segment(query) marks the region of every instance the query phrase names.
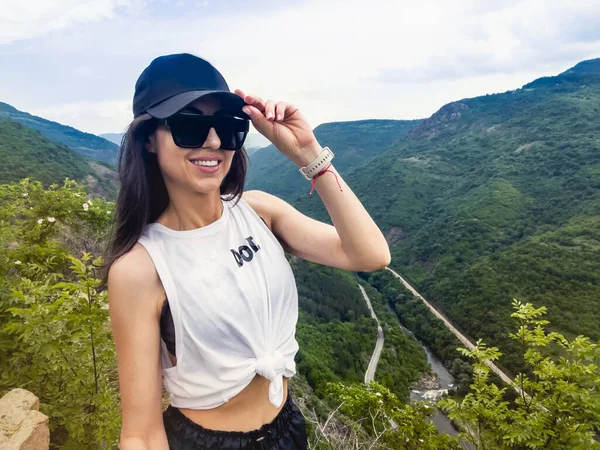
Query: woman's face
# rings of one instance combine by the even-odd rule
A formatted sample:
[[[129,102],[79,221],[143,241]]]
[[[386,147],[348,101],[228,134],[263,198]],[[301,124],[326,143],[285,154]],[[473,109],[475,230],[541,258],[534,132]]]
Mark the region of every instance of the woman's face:
[[[161,124],[150,137],[147,150],[157,155],[158,163],[167,187],[171,186],[199,193],[207,194],[219,189],[222,182],[230,169],[235,151],[220,149],[221,141],[212,127],[206,139],[201,148],[185,148],[179,147],[174,143],[169,127]],[[221,108],[220,101],[215,97],[208,95],[189,105],[184,109],[207,115],[212,115]],[[213,167],[202,167],[193,162],[199,158],[217,160],[219,161],[216,171],[213,172]]]

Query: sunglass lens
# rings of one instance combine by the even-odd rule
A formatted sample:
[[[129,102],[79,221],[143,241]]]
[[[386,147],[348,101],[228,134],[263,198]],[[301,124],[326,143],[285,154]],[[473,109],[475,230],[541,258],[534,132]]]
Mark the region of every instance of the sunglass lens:
[[[221,148],[225,150],[237,150],[241,148],[249,130],[249,120],[232,117],[205,116],[196,114],[181,113],[170,117],[167,121],[175,144],[181,147],[188,148],[197,148],[203,145],[208,135],[211,128],[214,128],[221,142]]]
[[[203,118],[198,116],[179,114],[168,119],[168,124],[170,128],[175,144],[181,147],[188,148],[200,148],[205,141],[210,129],[211,124]]]
[[[215,122],[215,129],[221,141],[221,148],[225,150],[237,150],[241,148],[249,130],[249,123],[247,120],[235,118],[221,118]]]

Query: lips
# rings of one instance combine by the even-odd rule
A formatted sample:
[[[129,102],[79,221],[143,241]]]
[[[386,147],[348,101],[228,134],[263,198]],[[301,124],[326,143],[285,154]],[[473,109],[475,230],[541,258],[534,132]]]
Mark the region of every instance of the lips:
[[[199,161],[217,161],[222,162],[222,157],[220,156],[215,155],[213,156],[200,156],[192,158],[189,159],[190,162]]]

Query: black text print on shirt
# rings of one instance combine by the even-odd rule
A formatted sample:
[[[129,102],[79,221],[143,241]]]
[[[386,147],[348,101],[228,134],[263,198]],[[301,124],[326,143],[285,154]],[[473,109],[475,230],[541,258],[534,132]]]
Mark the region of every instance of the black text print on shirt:
[[[250,247],[243,245],[239,247],[237,251],[233,249],[231,251],[237,263],[238,267],[242,267],[245,262],[249,262],[253,260],[254,254],[260,250],[260,246],[254,243],[252,236],[245,238]]]

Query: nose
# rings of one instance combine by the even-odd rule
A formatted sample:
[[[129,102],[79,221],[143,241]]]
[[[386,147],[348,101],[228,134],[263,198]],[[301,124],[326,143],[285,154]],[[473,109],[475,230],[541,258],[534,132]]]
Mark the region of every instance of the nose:
[[[221,143],[220,139],[217,134],[215,129],[211,128],[203,145],[202,146],[203,148],[218,149],[220,148]]]

